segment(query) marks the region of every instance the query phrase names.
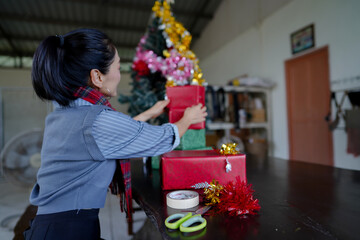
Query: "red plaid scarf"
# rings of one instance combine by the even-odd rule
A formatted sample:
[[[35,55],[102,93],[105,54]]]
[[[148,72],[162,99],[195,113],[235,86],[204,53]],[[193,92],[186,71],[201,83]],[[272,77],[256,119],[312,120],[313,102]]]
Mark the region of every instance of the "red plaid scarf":
[[[132,205],[131,177],[130,164],[129,159],[122,159],[116,161],[116,169],[113,178],[112,182],[110,185],[111,193],[120,197],[120,203],[121,211],[125,210],[128,220],[131,221],[132,213],[133,212]],[[86,86],[87,87],[80,87],[74,92],[74,96],[80,98],[84,99],[84,100],[96,105],[104,105],[109,107],[115,110],[104,96],[103,94],[96,90],[90,87]]]

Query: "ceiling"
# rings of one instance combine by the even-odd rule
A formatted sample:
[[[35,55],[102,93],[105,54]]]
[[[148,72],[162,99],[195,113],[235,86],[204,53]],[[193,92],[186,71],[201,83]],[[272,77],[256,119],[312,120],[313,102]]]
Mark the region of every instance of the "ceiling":
[[[25,67],[30,64],[34,52],[41,41],[45,38],[50,35],[64,34],[74,29],[83,27],[90,28],[96,28],[106,33],[115,43],[123,63],[128,63],[132,62],[136,47],[140,39],[146,31],[148,23],[151,18],[152,8],[155,0],[10,0],[0,0],[0,67]],[[221,3],[221,0],[177,0],[172,6],[173,12],[177,20],[183,24],[193,36],[193,43],[199,38],[204,28],[213,17],[215,12]]]

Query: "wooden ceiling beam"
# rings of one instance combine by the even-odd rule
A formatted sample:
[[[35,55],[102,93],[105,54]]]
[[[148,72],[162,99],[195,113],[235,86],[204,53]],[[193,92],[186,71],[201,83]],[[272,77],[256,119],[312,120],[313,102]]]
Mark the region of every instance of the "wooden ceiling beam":
[[[97,28],[105,31],[107,30],[118,31],[122,31],[133,32],[143,34],[146,32],[146,27],[130,26],[115,24],[108,24],[99,22],[81,21],[77,21],[65,19],[52,18],[48,17],[40,17],[29,15],[24,15],[9,13],[0,12],[0,14],[2,21],[17,21],[33,23],[42,24],[49,24],[65,26],[70,26],[74,28],[87,27],[93,28]],[[193,33],[192,36],[195,39],[199,38],[200,34],[196,33]]]
[[[12,40],[15,41],[29,41],[40,42],[44,40],[47,36],[37,36],[19,35],[11,35]],[[118,48],[128,48],[133,49],[137,47],[137,45],[135,44],[124,43],[116,41],[114,41],[115,46]],[[3,36],[0,36],[0,40],[2,37]]]
[[[133,3],[117,1],[111,0],[113,1],[107,1],[107,5],[110,7],[114,7],[122,9],[132,10],[150,13],[153,6],[153,5],[152,1],[148,1],[152,3],[150,4],[139,5],[138,3]],[[198,14],[197,12],[193,11],[183,11],[185,10],[176,9],[175,4],[173,8],[172,7],[172,12],[177,16],[182,15],[180,16],[189,17],[193,17]],[[98,0],[61,0],[59,1],[68,2],[75,2],[87,4],[98,4]],[[207,20],[211,20],[214,16],[212,14],[208,14],[202,13],[199,17]],[[204,0],[207,2],[210,0]]]
[[[4,37],[10,46],[11,48],[11,56],[17,56],[22,57],[22,52],[18,50],[14,43],[13,42],[12,38],[10,36],[1,25],[0,23],[0,31],[3,37],[3,39]]]
[[[11,51],[4,50],[0,50],[0,56],[5,56],[14,57],[14,53]],[[32,51],[27,51],[25,52],[26,51],[22,52],[22,56],[20,57],[28,57],[32,58],[34,54],[34,52]],[[120,57],[121,62],[124,63],[133,62],[133,58],[128,58]]]
[[[31,15],[24,15],[12,13],[8,13],[0,12],[0,14],[2,21],[7,20],[13,21],[17,21],[42,24],[65,25],[76,27],[85,27],[100,28],[104,30],[110,30],[125,31],[141,33],[145,32],[146,28],[142,27],[134,26],[129,26],[117,24],[112,24],[100,23],[96,21],[92,22],[93,21],[78,21],[66,19],[53,18],[49,17],[39,17]]]
[[[0,56],[7,56],[14,57],[14,53],[13,51],[5,50],[0,50]],[[33,57],[34,52],[29,52],[31,51],[25,52],[23,50],[22,55],[22,57]]]
[[[196,14],[190,26],[189,31],[190,32],[192,32],[194,28],[196,25],[196,24],[203,14],[204,9],[205,10],[209,3],[209,1],[204,1],[202,5],[199,9],[199,10]]]

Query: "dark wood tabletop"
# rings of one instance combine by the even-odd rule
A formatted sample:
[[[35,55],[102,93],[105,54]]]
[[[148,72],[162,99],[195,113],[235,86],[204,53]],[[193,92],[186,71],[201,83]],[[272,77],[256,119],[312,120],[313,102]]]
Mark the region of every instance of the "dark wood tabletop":
[[[261,207],[258,215],[254,216],[235,217],[215,216],[204,216],[207,220],[207,227],[193,236],[187,236],[177,231],[169,232],[164,225],[164,221],[168,215],[181,211],[166,207],[166,194],[170,191],[161,191],[161,175],[159,170],[155,170],[143,164],[142,160],[132,160],[131,166],[132,170],[132,185],[134,198],[159,230],[164,239],[300,239],[360,239],[360,171],[347,170],[321,165],[272,158],[266,159],[257,159],[253,157],[247,156],[246,166],[248,183],[252,184],[254,191],[254,197],[258,199]]]

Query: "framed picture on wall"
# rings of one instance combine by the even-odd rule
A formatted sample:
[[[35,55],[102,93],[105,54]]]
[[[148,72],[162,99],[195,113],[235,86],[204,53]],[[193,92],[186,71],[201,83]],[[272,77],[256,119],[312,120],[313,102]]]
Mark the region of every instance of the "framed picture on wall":
[[[292,54],[295,54],[311,48],[315,46],[314,23],[309,25],[297,31],[292,33],[290,37]]]

